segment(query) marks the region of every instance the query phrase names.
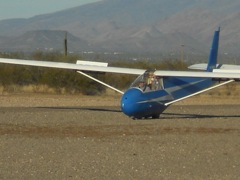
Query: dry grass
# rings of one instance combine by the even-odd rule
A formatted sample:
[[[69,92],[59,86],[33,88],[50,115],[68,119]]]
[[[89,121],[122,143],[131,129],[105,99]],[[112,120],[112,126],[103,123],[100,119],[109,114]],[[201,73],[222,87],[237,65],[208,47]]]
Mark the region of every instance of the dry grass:
[[[3,95],[0,99],[8,99],[5,105],[9,104],[9,106],[18,102],[19,101],[23,101],[23,106],[29,104],[28,99],[33,98],[37,99],[41,99],[42,105],[50,100],[53,104],[60,103],[60,99],[68,99],[69,102],[76,102],[71,105],[78,105],[83,103],[87,104],[92,105],[96,102],[100,102],[104,105],[119,105],[119,101],[121,97],[120,94],[110,89],[106,89],[105,93],[97,96],[86,96],[82,94],[67,93],[63,87],[61,90],[56,90],[46,85],[34,85],[22,86],[13,85],[6,87],[0,86],[0,94]],[[225,86],[220,87],[202,94],[198,95],[176,103],[181,105],[194,104],[239,104],[240,102],[239,97],[240,99],[240,86],[236,83],[232,83]],[[58,98],[55,97],[60,97]]]

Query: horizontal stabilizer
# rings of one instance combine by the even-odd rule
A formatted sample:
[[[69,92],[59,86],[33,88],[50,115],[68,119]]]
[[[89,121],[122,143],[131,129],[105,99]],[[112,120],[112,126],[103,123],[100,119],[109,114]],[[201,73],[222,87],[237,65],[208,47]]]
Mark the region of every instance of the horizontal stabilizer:
[[[201,70],[206,71],[207,69],[207,64],[205,63],[201,63],[203,64],[195,64],[188,67],[188,69],[195,70]]]

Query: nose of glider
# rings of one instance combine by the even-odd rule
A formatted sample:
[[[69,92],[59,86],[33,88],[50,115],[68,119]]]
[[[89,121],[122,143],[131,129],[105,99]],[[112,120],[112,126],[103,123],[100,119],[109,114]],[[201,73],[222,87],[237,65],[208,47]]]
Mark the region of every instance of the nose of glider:
[[[132,89],[128,89],[130,90],[126,91],[122,97],[121,102],[121,108],[124,114],[125,114],[131,117],[135,116],[136,112],[137,114],[139,110],[137,106],[137,100],[141,95],[142,94],[141,90],[137,89],[138,88],[134,88]]]
[[[162,99],[160,98],[165,99],[168,94],[164,91],[152,92],[147,93],[143,93],[140,89],[136,88],[132,88],[128,90],[127,90],[122,97],[121,102],[121,106],[123,113],[130,117],[139,119],[141,118],[152,117],[154,118],[159,116],[167,107],[160,100]]]

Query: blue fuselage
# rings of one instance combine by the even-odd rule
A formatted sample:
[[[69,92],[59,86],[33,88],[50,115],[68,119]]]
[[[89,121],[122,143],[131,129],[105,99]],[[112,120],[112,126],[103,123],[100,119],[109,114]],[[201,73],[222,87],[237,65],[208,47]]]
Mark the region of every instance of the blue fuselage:
[[[136,118],[149,117],[161,114],[166,108],[166,106],[162,103],[161,98],[167,96],[166,91],[162,90],[152,92],[148,92],[144,93],[141,89],[135,88],[130,88],[130,89],[126,91],[121,100],[121,107],[123,112],[130,117]]]
[[[127,90],[122,97],[121,102],[121,107],[123,112],[128,116],[134,118],[158,117],[168,106],[166,103],[188,96],[192,94],[208,88],[215,83],[211,79],[199,78],[180,78],[170,77],[168,78],[164,78],[163,83],[164,81],[164,89],[156,90],[145,92],[139,88],[133,87]]]

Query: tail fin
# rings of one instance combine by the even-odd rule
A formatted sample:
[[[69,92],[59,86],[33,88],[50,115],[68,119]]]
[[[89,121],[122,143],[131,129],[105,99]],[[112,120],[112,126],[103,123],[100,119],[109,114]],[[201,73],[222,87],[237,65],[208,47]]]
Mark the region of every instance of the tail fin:
[[[215,31],[212,43],[212,45],[209,57],[207,69],[208,72],[212,72],[214,68],[216,68],[218,54],[219,38],[220,30],[220,26],[217,31]]]

